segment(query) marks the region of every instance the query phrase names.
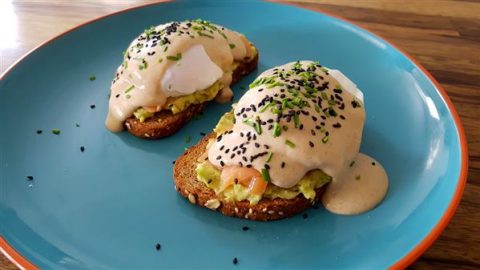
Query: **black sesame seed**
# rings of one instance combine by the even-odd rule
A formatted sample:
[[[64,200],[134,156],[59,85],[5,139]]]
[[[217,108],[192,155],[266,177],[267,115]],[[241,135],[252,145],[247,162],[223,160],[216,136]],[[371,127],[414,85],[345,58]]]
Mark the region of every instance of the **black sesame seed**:
[[[311,141],[309,141],[309,146],[313,148],[314,147],[314,143]]]
[[[222,151],[225,147],[223,144],[220,148],[220,151]]]
[[[90,105],[90,108],[93,109],[97,106],[94,105]]]
[[[27,176],[27,179],[30,181],[34,180],[34,177],[32,176]]]
[[[309,214],[305,213],[302,215],[303,219],[307,219],[308,217],[308,215]]]
[[[316,204],[315,204],[311,207],[314,209],[319,209],[319,206]]]
[[[377,164],[374,162],[371,163],[373,167],[374,166]]]
[[[256,142],[255,144],[254,144],[256,148],[259,148],[260,146],[260,144]]]
[[[173,163],[171,164],[175,164],[175,160],[171,162]]]
[[[340,118],[343,120],[347,119],[342,115],[340,115]]]
[[[314,130],[312,128],[311,132],[312,136],[316,136],[316,134]]]
[[[225,167],[223,166],[225,165],[223,161],[220,161],[220,162],[221,167]]]
[[[221,159],[221,155],[220,155],[216,157],[216,160],[220,160]]]
[[[201,137],[202,136],[206,136],[206,133],[202,132],[200,132]]]
[[[81,152],[84,152],[85,151],[85,147],[83,146],[81,146],[80,149]]]
[[[331,125],[335,128],[340,128],[341,126],[341,124],[337,122],[338,123]]]
[[[36,133],[38,134],[40,134],[44,131],[40,130],[37,130]]]
[[[210,184],[214,181],[212,179],[208,179],[207,182],[209,184]]]
[[[115,95],[116,98],[119,98],[120,96],[120,94]]]
[[[238,260],[235,256],[233,259],[233,264],[236,265],[238,264]]]
[[[232,159],[235,157],[235,153],[231,153],[233,154],[229,157]]]
[[[248,231],[250,228],[247,226],[245,226],[241,229],[244,231]]]
[[[284,168],[285,166],[285,162],[282,162],[281,164],[281,168]]]
[[[247,168],[251,168],[253,166],[251,164],[247,164],[246,166]]]
[[[157,251],[161,249],[161,246],[158,242],[155,246],[155,247]]]

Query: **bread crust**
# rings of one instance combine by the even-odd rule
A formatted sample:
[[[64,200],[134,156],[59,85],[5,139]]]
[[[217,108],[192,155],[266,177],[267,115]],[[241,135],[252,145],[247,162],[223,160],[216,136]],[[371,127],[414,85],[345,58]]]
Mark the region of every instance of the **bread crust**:
[[[175,162],[174,169],[174,175],[175,189],[192,203],[204,207],[219,211],[225,215],[240,218],[259,221],[269,221],[281,219],[289,217],[308,209],[320,199],[325,187],[324,186],[316,190],[316,194],[315,201],[313,202],[305,198],[301,194],[292,199],[288,199],[274,198],[276,199],[262,198],[257,205],[252,205],[247,201],[233,202],[227,201],[223,198],[216,195],[214,191],[206,186],[203,182],[197,180],[196,167],[198,163],[198,159],[205,153],[209,138],[215,137],[215,133],[211,133],[206,136],[198,143],[185,151]]]
[[[155,115],[142,122],[140,121],[134,116],[129,117],[125,122],[126,129],[133,135],[141,138],[153,140],[172,135],[180,129],[194,117],[202,112],[206,104],[209,101],[199,104],[191,105],[182,112],[175,114],[168,110],[163,110],[154,114]],[[240,63],[238,67],[234,71],[232,75],[232,84],[234,84],[250,73],[255,70],[258,64],[258,52],[253,59],[248,59]]]

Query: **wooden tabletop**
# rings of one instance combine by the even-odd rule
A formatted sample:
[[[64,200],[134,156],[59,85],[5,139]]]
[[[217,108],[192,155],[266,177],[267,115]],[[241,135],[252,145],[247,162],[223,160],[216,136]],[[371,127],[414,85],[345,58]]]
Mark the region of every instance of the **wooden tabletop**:
[[[469,153],[469,173],[468,180],[462,201],[451,223],[429,250],[416,262],[412,265],[412,269],[480,269],[480,120],[480,42],[480,0],[424,0],[420,1],[380,0],[312,0],[306,1],[294,0],[307,8],[327,11],[350,20],[389,40],[410,54],[426,67],[447,91],[459,114],[467,134]],[[24,54],[42,42],[62,32],[90,19],[129,7],[153,1],[139,0],[106,0],[102,1],[86,0],[81,1],[51,0],[0,0],[0,73]],[[17,269],[4,256],[0,254],[0,269]]]

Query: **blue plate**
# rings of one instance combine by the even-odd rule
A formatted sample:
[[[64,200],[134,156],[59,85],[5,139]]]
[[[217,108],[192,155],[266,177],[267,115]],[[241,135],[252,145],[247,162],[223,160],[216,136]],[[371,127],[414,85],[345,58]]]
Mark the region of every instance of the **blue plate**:
[[[458,117],[445,93],[425,70],[387,42],[356,26],[324,14],[289,6],[263,2],[239,1],[226,3],[217,1],[190,2],[181,1],[145,6],[118,13],[87,23],[40,46],[3,75],[0,84],[0,220],[1,248],[18,263],[26,267],[83,269],[88,268],[223,268],[233,267],[232,258],[238,257],[238,269],[267,268],[372,268],[403,267],[409,264],[429,246],[449,221],[461,197],[467,169],[466,144]],[[173,190],[172,161],[188,147],[200,139],[200,132],[209,132],[224,111],[229,110],[230,105],[210,104],[201,119],[193,121],[172,137],[156,141],[140,140],[126,133],[112,134],[104,127],[110,83],[115,70],[122,58],[122,52],[139,32],[151,25],[193,18],[203,18],[242,32],[260,49],[259,69],[233,87],[238,97],[261,70],[299,59],[319,60],[323,65],[341,70],[360,86],[365,94],[367,117],[361,151],[378,159],[385,166],[391,181],[389,192],[383,203],[374,210],[360,216],[338,216],[321,209],[308,211],[308,220],[298,216],[277,222],[263,223],[232,218],[192,205]],[[50,132],[55,128],[62,130],[58,136]],[[91,73],[97,77],[95,81],[88,80]],[[251,230],[243,231],[242,226],[249,226]],[[162,244],[157,252],[156,243]]]

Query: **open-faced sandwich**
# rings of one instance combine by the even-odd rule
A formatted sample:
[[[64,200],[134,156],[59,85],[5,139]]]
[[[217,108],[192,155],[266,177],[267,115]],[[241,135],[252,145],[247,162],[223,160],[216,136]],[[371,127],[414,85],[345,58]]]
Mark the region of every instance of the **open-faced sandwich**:
[[[330,70],[313,61],[297,61],[265,71],[251,84],[249,89],[234,107],[233,111],[225,113],[213,131],[176,160],[174,168],[174,180],[177,191],[193,203],[219,211],[226,215],[255,220],[272,220],[289,217],[310,207],[320,199],[328,210],[341,214],[358,214],[374,208],[385,196],[388,185],[386,173],[378,162],[359,152],[365,117],[362,91],[338,70]]]
[[[214,99],[218,102],[228,102],[234,97],[229,85],[236,82],[255,69],[258,61],[258,51],[242,34],[203,20],[189,20],[191,21],[172,22],[147,29],[134,40],[124,53],[124,61],[118,68],[112,84],[109,102],[109,110],[106,122],[107,128],[114,132],[122,131],[126,127],[128,131],[134,135],[142,138],[155,139],[171,135],[179,129],[195,115],[200,113],[207,102]]]

